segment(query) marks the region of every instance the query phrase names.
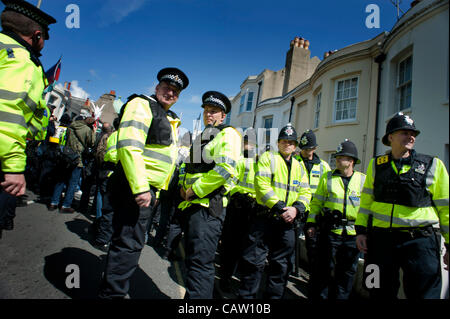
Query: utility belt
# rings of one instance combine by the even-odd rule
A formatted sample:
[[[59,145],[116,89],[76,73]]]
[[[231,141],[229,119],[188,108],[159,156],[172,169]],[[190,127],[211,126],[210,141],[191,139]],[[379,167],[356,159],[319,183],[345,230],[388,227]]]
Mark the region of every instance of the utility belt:
[[[347,226],[351,226],[355,225],[355,220],[348,220],[346,217],[345,219],[342,212],[338,210],[332,210],[326,207],[322,209],[322,215],[317,215],[316,219],[320,228],[324,229],[333,230],[341,227],[345,228]]]
[[[429,237],[440,231],[431,225],[423,227],[408,227],[390,228],[372,227],[369,235],[371,234],[376,235],[380,234],[384,235],[391,234],[398,237],[405,237],[405,239],[414,239],[418,238]]]

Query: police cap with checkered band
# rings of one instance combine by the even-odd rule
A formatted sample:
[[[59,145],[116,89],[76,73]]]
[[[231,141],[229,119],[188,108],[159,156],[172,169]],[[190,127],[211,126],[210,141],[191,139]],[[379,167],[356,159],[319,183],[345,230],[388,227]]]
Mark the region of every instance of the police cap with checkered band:
[[[182,71],[177,68],[172,67],[168,67],[163,69],[158,72],[157,77],[158,81],[161,82],[166,82],[171,85],[173,85],[179,89],[180,91],[186,89],[189,83],[189,80],[187,76]]]
[[[215,91],[207,91],[209,92],[204,93],[202,97],[202,105],[203,109],[206,105],[212,106],[216,106],[222,109],[226,114],[230,112],[231,108],[231,103],[229,99],[223,94],[219,92]]]
[[[21,0],[2,0],[5,6],[4,11],[13,11],[21,14],[25,16],[38,23],[45,30],[44,34],[45,40],[49,40],[49,25],[56,23],[56,20],[51,16],[47,14],[35,6],[25,1]]]

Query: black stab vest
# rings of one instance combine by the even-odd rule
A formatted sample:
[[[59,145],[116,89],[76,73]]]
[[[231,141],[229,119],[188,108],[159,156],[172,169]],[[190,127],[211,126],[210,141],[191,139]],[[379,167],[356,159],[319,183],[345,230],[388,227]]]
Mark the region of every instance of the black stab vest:
[[[219,132],[228,127],[232,127],[229,125],[222,124],[214,127],[212,126],[207,126],[203,131],[196,139],[192,144],[190,151],[189,160],[186,164],[185,171],[187,173],[193,174],[198,173],[205,173],[209,171],[214,168],[216,162],[212,161],[209,163],[205,162],[203,156],[203,152],[206,145],[216,137]],[[194,160],[198,160],[193,154],[201,154],[201,163],[194,163]]]
[[[172,144],[173,140],[172,135],[172,131],[170,123],[167,118],[167,114],[173,118],[178,118],[176,114],[170,110],[166,111],[161,104],[156,101],[156,97],[152,96],[155,100],[153,100],[144,95],[132,94],[128,99],[127,103],[122,106],[119,117],[121,118],[126,105],[128,104],[128,102],[137,97],[141,98],[149,102],[149,104],[153,117],[152,122],[147,134],[146,144],[155,144],[168,146]]]
[[[377,160],[383,156],[377,156],[374,162],[375,168],[374,195],[375,201],[402,205],[412,207],[428,207],[432,206],[432,200],[431,195],[426,188],[426,177],[433,161],[433,157],[426,155],[413,152],[412,154],[411,167],[409,171],[403,174],[397,175],[391,164],[392,156],[388,154],[388,161],[377,165]]]

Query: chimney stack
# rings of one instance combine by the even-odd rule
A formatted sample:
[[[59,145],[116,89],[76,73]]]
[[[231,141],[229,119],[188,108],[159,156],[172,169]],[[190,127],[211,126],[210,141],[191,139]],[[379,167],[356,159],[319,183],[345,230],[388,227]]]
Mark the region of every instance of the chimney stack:
[[[67,90],[69,90],[70,92],[71,82],[69,82],[68,85]]]
[[[87,98],[84,104],[84,106],[88,106],[89,108],[90,103],[89,98]]]

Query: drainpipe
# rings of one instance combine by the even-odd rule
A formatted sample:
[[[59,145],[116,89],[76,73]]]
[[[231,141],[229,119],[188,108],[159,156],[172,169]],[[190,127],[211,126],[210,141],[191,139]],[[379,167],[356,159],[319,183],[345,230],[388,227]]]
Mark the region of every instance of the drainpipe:
[[[287,122],[291,123],[292,112],[294,103],[295,101],[295,97],[291,97],[291,100],[290,98],[291,103],[289,115],[289,121]]]
[[[375,130],[374,143],[373,152],[373,156],[374,158],[377,154],[378,128],[379,116],[380,106],[379,108],[380,102],[380,87],[381,77],[382,65],[383,61],[385,61],[386,57],[386,53],[380,53],[375,59],[374,61],[378,64],[378,69],[377,90],[377,94],[376,109]]]
[[[259,84],[258,85],[257,100],[255,106],[254,113],[254,117],[252,125],[253,129],[254,128],[256,120],[256,110],[258,106],[259,102],[260,95],[260,91],[262,83],[262,81],[261,81],[257,83]]]

